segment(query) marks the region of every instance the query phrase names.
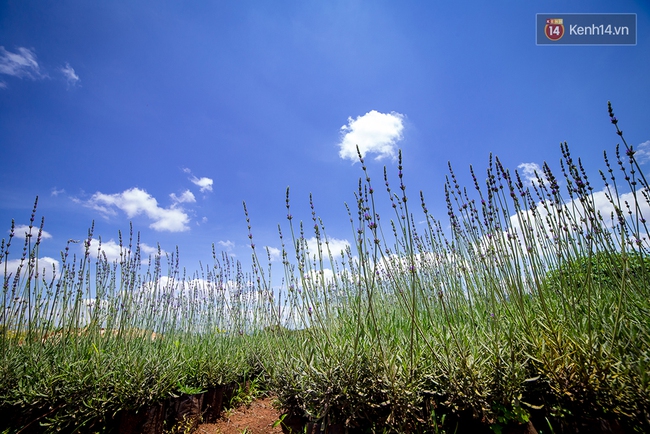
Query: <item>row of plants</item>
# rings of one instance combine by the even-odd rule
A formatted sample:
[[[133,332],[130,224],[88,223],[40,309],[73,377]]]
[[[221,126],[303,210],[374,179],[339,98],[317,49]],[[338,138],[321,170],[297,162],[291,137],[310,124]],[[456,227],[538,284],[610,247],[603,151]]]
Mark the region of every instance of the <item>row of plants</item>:
[[[66,245],[56,279],[46,280],[37,259],[43,225],[34,226],[34,210],[17,272],[8,270],[10,248],[15,239],[14,226],[0,250],[0,264],[4,269],[1,334],[0,410],[6,429],[18,431],[28,424],[53,432],[116,430],[109,422],[125,411],[138,411],[177,395],[196,395],[216,387],[253,378],[274,394],[287,413],[282,423],[292,418],[330,432],[475,432],[535,426],[539,432],[616,431],[650,431],[650,266],[647,222],[650,190],[632,149],[625,141],[610,106],[610,118],[623,143],[611,164],[606,153],[601,190],[594,188],[580,160],[574,160],[566,144],[562,145],[561,176],[557,177],[546,164],[534,180],[526,180],[491,156],[484,183],[472,168],[473,188],[461,188],[451,167],[445,187],[448,221],[437,220],[428,211],[423,193],[414,201],[407,193],[400,153],[396,186],[385,171],[380,190],[359,155],[363,172],[349,215],[355,243],[342,252],[332,252],[326,230],[311,201],[312,223],[294,222],[287,189],[287,230],[280,232],[282,259],[279,283],[270,253],[255,247],[249,214],[245,212],[253,258],[250,272],[230,258],[213,253],[212,265],[190,275],[179,268],[178,251],[170,255],[160,251],[145,261],[131,232],[118,261],[110,262],[101,252],[91,254],[92,229],[85,243],[85,253],[77,258]],[[317,248],[307,242],[307,226],[312,227]]]
[[[484,185],[471,168],[475,192],[459,186],[451,166],[445,189],[449,221],[445,223],[430,216],[422,192],[419,203],[426,224],[417,225],[404,181],[400,156],[396,188],[385,173],[383,181],[394,216],[391,220],[379,215],[379,190],[359,155],[363,170],[351,218],[357,241],[340,262],[334,261],[322,223],[313,211],[314,233],[322,248],[310,253],[305,247],[303,225],[291,230],[291,243],[283,251],[289,292],[294,286],[304,330],[296,349],[295,334],[268,344],[279,354],[263,365],[281,401],[297,414],[330,427],[340,426],[361,432],[453,432],[458,429],[479,433],[474,423],[497,432],[517,426],[527,429],[533,424],[541,432],[650,431],[650,297],[647,218],[650,202],[648,184],[631,147],[626,144],[610,106],[610,118],[624,146],[617,146],[612,164],[605,153],[605,169],[600,172],[603,190],[594,188],[580,159],[574,160],[566,144],[562,144],[561,177],[556,177],[547,164],[530,183],[503,167],[498,157],[490,159]],[[337,271],[326,280],[328,267]],[[292,221],[287,194],[288,219]]]
[[[52,432],[99,432],[116,428],[121,415],[134,411],[146,411],[148,407],[178,396],[197,395],[217,387],[228,386],[259,374],[259,369],[254,362],[256,343],[249,331],[259,322],[262,300],[249,284],[251,279],[226,256],[218,259],[215,254],[213,266],[189,277],[179,268],[178,251],[165,258],[161,252],[145,261],[141,258],[139,243],[130,235],[127,245],[120,242],[120,261],[109,262],[99,244],[97,256],[90,253],[92,230],[85,242],[85,251],[80,257],[70,252],[70,241],[62,253],[60,269],[49,272],[39,266],[39,249],[43,227],[29,226],[18,268],[12,272],[8,266],[9,251],[16,238],[13,223],[8,241],[2,243],[2,262],[4,273],[1,337],[2,359],[0,366],[0,428],[14,430],[27,428]],[[163,273],[163,262],[167,263],[168,271]],[[53,276],[49,281],[42,276]]]

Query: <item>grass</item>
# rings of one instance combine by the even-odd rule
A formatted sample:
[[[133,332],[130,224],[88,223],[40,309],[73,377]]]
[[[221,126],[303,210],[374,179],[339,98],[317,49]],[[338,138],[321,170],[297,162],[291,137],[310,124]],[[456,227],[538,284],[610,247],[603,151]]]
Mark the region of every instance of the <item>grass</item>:
[[[611,121],[623,143],[600,172],[604,190],[594,189],[580,160],[574,160],[566,144],[562,146],[561,176],[556,177],[547,164],[530,185],[491,156],[484,185],[470,167],[475,184],[469,189],[460,186],[451,167],[445,187],[448,223],[430,216],[423,194],[409,196],[400,156],[395,188],[384,170],[384,202],[360,155],[363,173],[349,215],[355,242],[346,252],[331,252],[326,229],[311,202],[313,232],[319,248],[309,251],[305,226],[292,218],[289,191],[286,198],[288,231],[279,234],[282,245],[282,288],[273,288],[268,252],[259,252],[254,243],[250,218],[245,208],[253,261],[250,273],[226,257],[213,254],[212,264],[189,276],[178,268],[178,251],[167,257],[167,273],[163,273],[163,254],[153,255],[145,266],[131,232],[117,263],[90,254],[91,229],[83,257],[75,257],[65,248],[58,278],[45,282],[38,263],[41,227],[30,225],[18,273],[7,273],[9,250],[15,238],[13,226],[8,241],[2,243],[0,263],[5,265],[1,338],[0,412],[22,412],[12,429],[37,418],[49,431],[100,428],[120,410],[140,408],[178,393],[198,392],[217,385],[253,379],[254,389],[270,389],[288,411],[326,426],[339,424],[360,432],[454,432],[459,422],[470,419],[499,433],[508,425],[533,422],[540,432],[566,432],[592,420],[615,420],[631,432],[650,430],[650,299],[647,216],[650,200],[648,184],[609,107]],[[245,400],[254,395],[241,389],[235,396]],[[387,220],[385,210],[395,214]]]

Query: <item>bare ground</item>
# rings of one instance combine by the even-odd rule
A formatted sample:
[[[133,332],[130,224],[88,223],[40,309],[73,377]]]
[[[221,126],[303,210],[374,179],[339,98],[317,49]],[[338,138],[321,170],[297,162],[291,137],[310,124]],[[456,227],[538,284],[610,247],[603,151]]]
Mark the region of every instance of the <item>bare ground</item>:
[[[283,432],[279,425],[274,428],[273,424],[280,418],[281,412],[274,408],[272,404],[273,398],[266,397],[255,401],[248,406],[243,406],[233,410],[225,412],[222,418],[215,423],[211,424],[201,424],[195,433],[200,434],[279,434]]]

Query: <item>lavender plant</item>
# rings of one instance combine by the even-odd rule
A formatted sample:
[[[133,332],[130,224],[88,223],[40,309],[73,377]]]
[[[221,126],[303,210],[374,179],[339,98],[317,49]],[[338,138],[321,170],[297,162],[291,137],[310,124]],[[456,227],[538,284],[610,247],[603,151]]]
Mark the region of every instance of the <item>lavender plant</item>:
[[[0,419],[12,429],[43,427],[49,432],[108,429],[121,411],[139,409],[189,390],[197,391],[232,382],[250,374],[254,348],[242,335],[242,330],[251,330],[259,326],[250,312],[261,309],[261,298],[248,284],[252,279],[227,257],[219,259],[214,255],[213,266],[189,276],[179,269],[178,252],[167,255],[168,271],[164,276],[161,250],[149,259],[145,271],[138,240],[134,240],[132,230],[126,243],[119,236],[120,260],[112,262],[104,256],[99,239],[96,260],[91,253],[92,228],[85,242],[82,256],[71,253],[70,240],[61,255],[61,267],[50,272],[50,281],[43,279],[46,274],[39,266],[39,248],[43,224],[38,229],[30,225],[18,269],[12,273],[9,266],[9,249],[14,238],[13,230],[7,242],[3,242],[0,263],[4,268],[1,339],[2,355],[0,389]],[[39,230],[34,242],[29,234]],[[36,205],[30,221],[35,219]]]
[[[497,157],[490,157],[484,186],[471,167],[475,194],[460,186],[451,167],[444,191],[450,227],[429,214],[422,192],[419,197],[427,225],[420,230],[410,210],[400,154],[397,194],[384,173],[388,201],[395,214],[386,231],[380,218],[374,186],[360,155],[363,173],[356,196],[356,215],[349,213],[357,244],[338,264],[333,261],[322,222],[314,214],[313,221],[319,252],[306,251],[303,224],[296,230],[288,213],[293,245],[282,251],[291,298],[291,317],[298,317],[300,332],[281,337],[278,356],[265,364],[277,392],[285,404],[326,425],[340,423],[352,428],[367,427],[371,420],[379,430],[434,432],[440,428],[437,420],[444,414],[448,423],[470,416],[498,430],[506,423],[527,423],[531,416],[568,430],[579,419],[611,418],[641,432],[650,426],[648,402],[649,310],[647,214],[650,203],[647,182],[634,156],[635,150],[625,142],[610,106],[610,116],[626,149],[617,146],[613,165],[605,154],[606,172],[600,172],[605,188],[599,192],[592,185],[580,159],[574,160],[566,144],[561,144],[561,177],[556,177],[548,165],[527,185],[517,171],[508,171]],[[332,279],[322,279],[327,269],[337,270]],[[614,174],[615,166],[622,173],[623,185]],[[287,260],[295,252],[295,265]]]

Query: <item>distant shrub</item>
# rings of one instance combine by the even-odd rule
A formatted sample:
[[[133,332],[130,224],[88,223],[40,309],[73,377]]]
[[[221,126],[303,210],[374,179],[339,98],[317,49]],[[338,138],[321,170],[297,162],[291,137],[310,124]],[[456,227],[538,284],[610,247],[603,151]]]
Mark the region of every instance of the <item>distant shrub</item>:
[[[569,288],[583,288],[588,285],[603,290],[610,289],[614,291],[620,289],[622,283],[633,286],[643,283],[643,279],[650,277],[650,258],[638,252],[619,253],[615,252],[599,252],[592,255],[585,255],[564,262],[560,266],[549,271],[546,276],[545,283],[549,289]]]

